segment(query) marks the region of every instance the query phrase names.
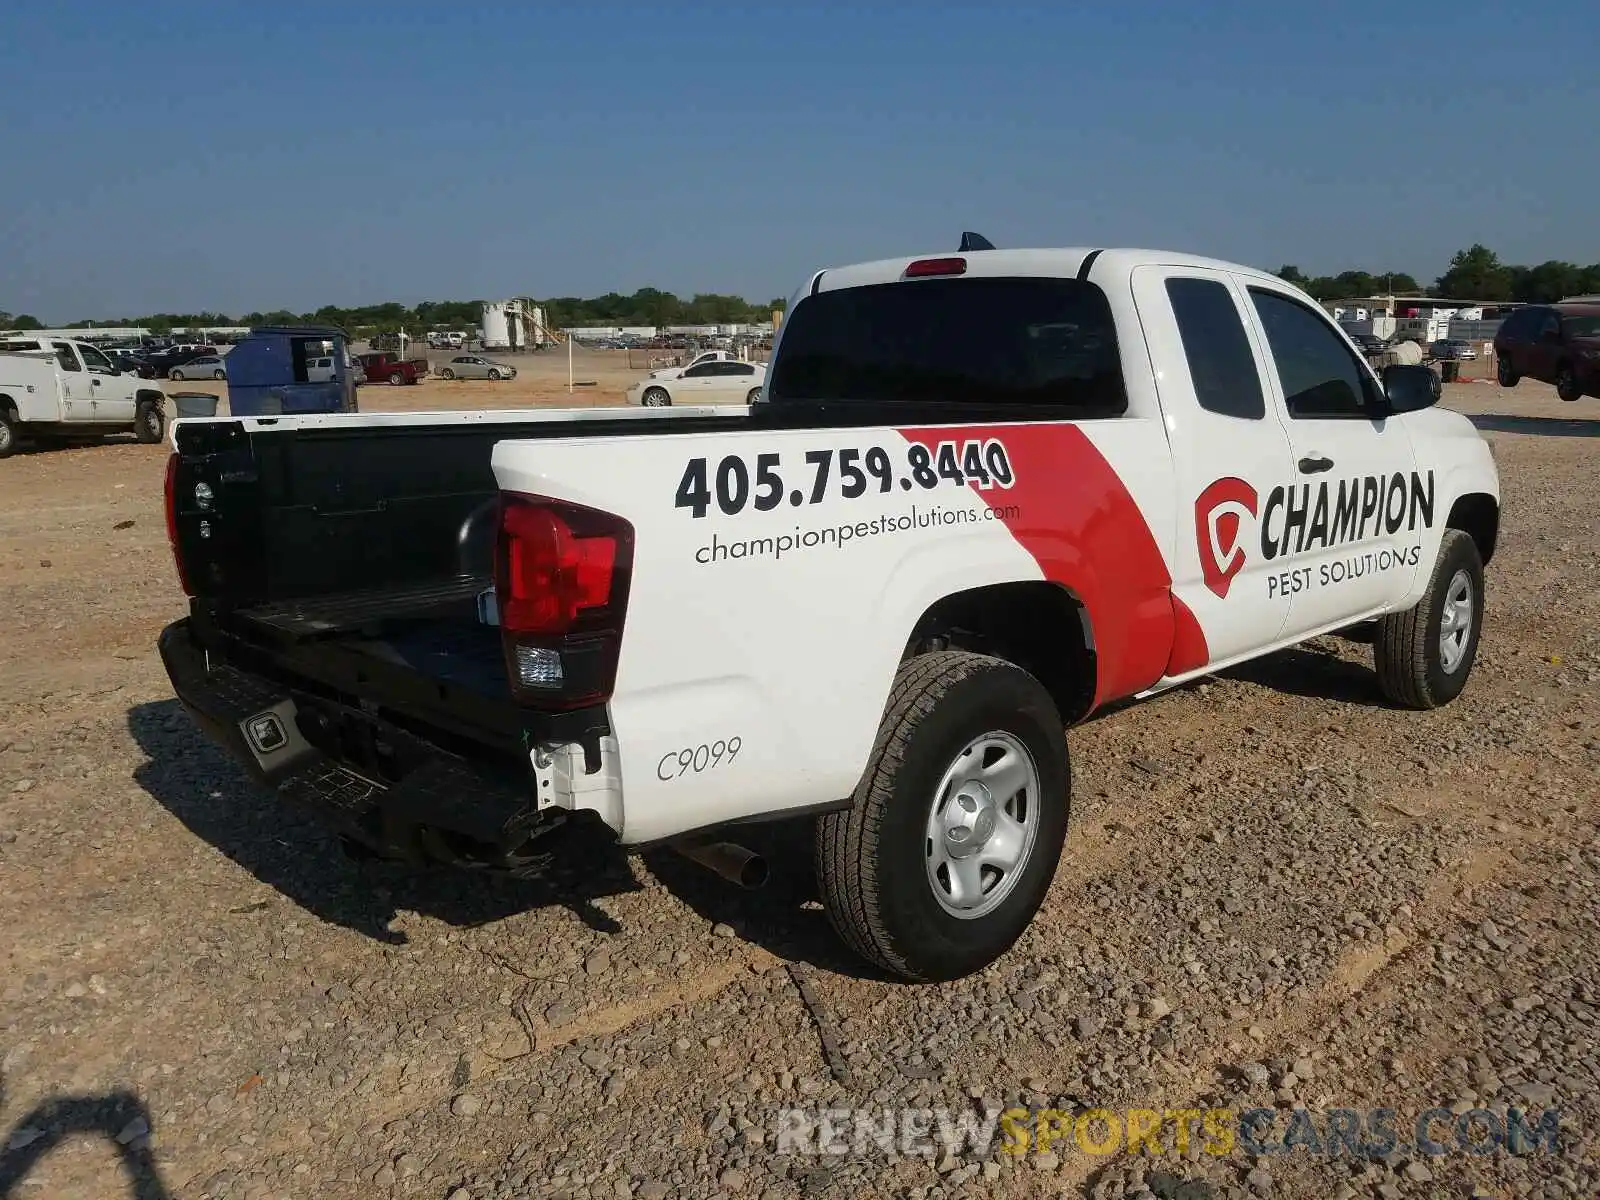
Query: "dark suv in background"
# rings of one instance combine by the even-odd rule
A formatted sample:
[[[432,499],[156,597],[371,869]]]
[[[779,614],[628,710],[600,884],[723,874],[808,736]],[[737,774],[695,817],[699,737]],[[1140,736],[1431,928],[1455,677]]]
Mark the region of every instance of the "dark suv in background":
[[[1532,305],[1515,311],[1502,323],[1494,339],[1498,381],[1504,387],[1515,386],[1523,376],[1554,384],[1561,399],[1573,402],[1585,394],[1600,397],[1600,304]]]

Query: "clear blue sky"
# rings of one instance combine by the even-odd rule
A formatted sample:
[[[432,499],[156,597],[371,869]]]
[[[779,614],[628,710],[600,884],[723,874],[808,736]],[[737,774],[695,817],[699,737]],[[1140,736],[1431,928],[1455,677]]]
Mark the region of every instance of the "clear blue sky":
[[[0,307],[54,321],[158,311],[308,309],[326,303],[668,290],[737,292],[755,301],[789,293],[813,267],[949,247],[966,227],[1004,245],[1151,244],[1316,274],[1355,267],[1437,276],[1455,249],[1482,240],[1511,262],[1599,261],[1600,4],[1568,3],[1534,18],[1504,4],[1464,0],[1442,7],[1247,2],[1011,6],[742,4],[452,3],[63,3],[11,5],[0,42],[0,153],[7,181],[0,207]]]

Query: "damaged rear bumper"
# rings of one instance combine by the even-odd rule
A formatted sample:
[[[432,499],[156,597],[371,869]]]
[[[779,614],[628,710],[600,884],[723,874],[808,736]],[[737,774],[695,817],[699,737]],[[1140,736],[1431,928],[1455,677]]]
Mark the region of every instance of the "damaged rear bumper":
[[[534,746],[525,763],[486,764],[462,758],[368,710],[281,683],[216,660],[195,638],[188,619],[169,625],[159,637],[159,651],[177,697],[200,729],[241,763],[256,781],[286,801],[310,810],[344,837],[382,857],[516,872],[542,865],[547,857],[536,842],[578,809],[589,808],[603,819],[621,803],[614,744],[606,737],[597,771],[586,769],[584,750],[577,746]]]

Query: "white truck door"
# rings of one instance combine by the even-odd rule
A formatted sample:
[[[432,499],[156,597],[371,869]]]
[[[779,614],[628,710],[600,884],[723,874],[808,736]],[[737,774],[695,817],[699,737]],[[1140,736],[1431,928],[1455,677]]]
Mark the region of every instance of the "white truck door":
[[[1326,316],[1292,295],[1252,279],[1247,288],[1256,325],[1273,361],[1272,389],[1285,414],[1295,466],[1284,487],[1261,502],[1262,553],[1272,552],[1272,571],[1288,584],[1293,599],[1286,634],[1299,637],[1349,624],[1390,608],[1409,592],[1428,527],[1444,515],[1432,512],[1435,494],[1431,475],[1417,476],[1414,448],[1401,419],[1383,417],[1381,388],[1367,365],[1356,356]]]
[[[57,373],[61,389],[62,407],[61,419],[66,422],[91,422],[95,420],[93,388],[90,377],[72,344],[67,342],[58,341],[50,343],[56,357]]]
[[[1276,585],[1255,541],[1256,514],[1269,489],[1291,477],[1289,437],[1275,405],[1269,403],[1264,376],[1269,366],[1247,331],[1244,295],[1226,274],[1201,268],[1144,266],[1133,271],[1134,297],[1156,372],[1157,387],[1175,472],[1179,534],[1171,569],[1174,597],[1193,613],[1205,635],[1209,670],[1275,642],[1289,617],[1290,594]]]
[[[80,345],[78,349],[89,377],[89,385],[93,403],[94,418],[97,422],[133,424],[135,416],[136,377],[120,374],[106,356],[92,346]]]

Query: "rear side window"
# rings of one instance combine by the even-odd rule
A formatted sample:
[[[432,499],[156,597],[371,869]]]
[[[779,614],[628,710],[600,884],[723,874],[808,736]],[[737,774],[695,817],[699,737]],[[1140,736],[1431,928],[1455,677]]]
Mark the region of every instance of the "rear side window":
[[[1103,293],[1092,284],[1067,278],[1003,278],[927,279],[825,291],[801,300],[787,320],[767,388],[772,405],[818,403],[985,405],[1034,408],[1051,417],[1102,417],[1125,413],[1127,405],[1112,315]]]
[[[1195,278],[1170,278],[1165,285],[1176,318],[1198,403],[1206,410],[1229,417],[1256,420],[1264,418],[1266,410],[1260,378],[1244,327],[1230,290],[1220,281]]]

